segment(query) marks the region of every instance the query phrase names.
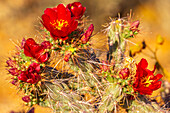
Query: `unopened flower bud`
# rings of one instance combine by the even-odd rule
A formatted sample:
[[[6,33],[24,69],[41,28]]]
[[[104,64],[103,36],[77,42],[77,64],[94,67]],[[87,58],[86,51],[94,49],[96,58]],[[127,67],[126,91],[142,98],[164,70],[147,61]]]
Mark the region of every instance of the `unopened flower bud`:
[[[94,28],[93,24],[91,24],[88,29],[83,35],[81,38],[81,42],[84,44],[86,44],[89,40],[91,36],[94,29]]]
[[[86,9],[86,7],[83,7],[81,3],[79,2],[76,2],[69,4],[65,7],[70,10],[71,14],[71,18],[72,17],[75,19],[80,19],[83,15]]]
[[[119,72],[119,75],[122,80],[123,79],[127,79],[129,76],[129,72],[130,74],[129,69],[130,68],[125,68],[123,69]]]
[[[31,100],[29,96],[26,96],[22,97],[22,99],[23,101],[28,103],[28,102],[32,101]]]
[[[137,20],[137,21],[132,22],[130,26],[130,30],[134,31],[132,32],[139,31],[138,28],[140,23],[141,22]]]

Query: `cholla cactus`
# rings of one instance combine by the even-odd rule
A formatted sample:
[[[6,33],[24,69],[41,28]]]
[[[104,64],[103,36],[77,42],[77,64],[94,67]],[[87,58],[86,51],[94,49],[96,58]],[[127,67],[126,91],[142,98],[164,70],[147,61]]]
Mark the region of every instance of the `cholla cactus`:
[[[133,38],[139,31],[138,27],[139,25],[139,21],[131,22],[130,18],[126,19],[121,18],[112,20],[106,29],[108,37],[108,44],[109,48],[106,61],[101,61],[96,55],[91,45],[90,40],[92,36],[94,28],[93,24],[88,24],[85,16],[83,16],[86,9],[78,1],[65,6],[61,4],[54,8],[47,8],[42,16],[41,22],[43,26],[44,31],[43,33],[44,39],[40,45],[33,38],[23,39],[17,50],[15,55],[7,60],[8,70],[12,77],[12,83],[18,87],[19,91],[23,91],[24,94],[22,99],[30,107],[36,104],[47,107],[51,107],[54,112],[97,112],[101,113],[114,112],[119,112],[121,108],[129,112],[138,112],[139,110],[149,112],[154,112],[159,109],[152,106],[154,105],[146,103],[140,95],[151,95],[153,91],[159,89],[161,86],[161,74],[153,75],[154,72],[147,69],[148,62],[143,58],[137,65],[134,59],[125,54],[126,48],[126,40],[129,38]],[[139,103],[143,103],[144,107]]]

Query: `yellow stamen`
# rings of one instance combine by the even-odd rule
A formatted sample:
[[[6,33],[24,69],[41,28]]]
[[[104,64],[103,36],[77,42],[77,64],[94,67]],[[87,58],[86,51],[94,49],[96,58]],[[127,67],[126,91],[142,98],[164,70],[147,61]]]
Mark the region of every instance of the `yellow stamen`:
[[[54,23],[51,22],[49,23],[55,27],[55,29],[61,30],[63,26],[64,27],[67,27],[68,25],[68,21],[60,19],[60,20],[55,21],[54,19]]]
[[[146,79],[145,77],[143,81],[146,80],[143,84],[145,84],[146,87],[150,87],[148,86],[152,83],[150,82],[153,82],[153,80],[150,80],[150,76]]]

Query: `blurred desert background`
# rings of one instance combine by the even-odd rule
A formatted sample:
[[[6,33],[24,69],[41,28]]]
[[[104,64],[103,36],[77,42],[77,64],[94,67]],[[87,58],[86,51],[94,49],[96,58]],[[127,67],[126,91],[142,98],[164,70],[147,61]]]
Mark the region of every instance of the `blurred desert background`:
[[[34,37],[39,34],[40,18],[44,10],[48,7],[53,7],[61,3],[67,4],[78,0],[0,0],[0,71],[0,113],[9,113],[12,111],[16,112],[25,110],[21,97],[21,94],[17,94],[17,90],[12,84],[8,82],[9,80],[8,73],[5,69],[5,61],[11,54],[15,47],[15,42],[23,38]],[[136,39],[130,40],[134,42],[145,40],[148,45],[152,48],[155,49],[156,37],[157,35],[161,35],[165,40],[164,44],[159,47],[158,54],[158,58],[162,66],[170,73],[170,57],[169,59],[170,53],[170,13],[169,15],[170,7],[170,0],[79,0],[87,9],[86,10],[85,15],[89,17],[92,21],[95,27],[95,32],[99,32],[103,28],[102,24],[109,22],[109,17],[117,17],[118,12],[122,18],[132,9],[133,13],[133,18],[139,20],[140,20],[140,32]],[[35,113],[42,113],[53,112],[47,108],[42,108],[38,106],[35,106]],[[149,62],[149,68],[153,69],[154,61],[148,57],[143,55],[144,54],[139,54],[136,58],[137,60],[144,56]],[[99,35],[95,37],[99,37]],[[145,52],[147,53],[147,49]],[[100,36],[104,37],[103,35]]]

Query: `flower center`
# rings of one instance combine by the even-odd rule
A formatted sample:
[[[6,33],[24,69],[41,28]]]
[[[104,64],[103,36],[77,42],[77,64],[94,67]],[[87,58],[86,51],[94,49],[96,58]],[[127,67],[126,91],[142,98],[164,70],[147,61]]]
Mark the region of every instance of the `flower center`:
[[[51,25],[55,27],[53,28],[56,29],[61,30],[63,26],[64,27],[67,27],[68,25],[68,21],[60,19],[61,20],[56,20],[58,21],[54,20],[54,23],[50,22]]]
[[[144,84],[145,87],[149,87],[149,86],[153,80],[150,80],[150,75],[147,79],[146,76],[144,79],[143,77],[142,84]]]

